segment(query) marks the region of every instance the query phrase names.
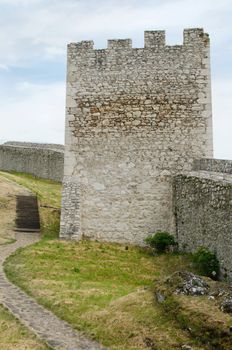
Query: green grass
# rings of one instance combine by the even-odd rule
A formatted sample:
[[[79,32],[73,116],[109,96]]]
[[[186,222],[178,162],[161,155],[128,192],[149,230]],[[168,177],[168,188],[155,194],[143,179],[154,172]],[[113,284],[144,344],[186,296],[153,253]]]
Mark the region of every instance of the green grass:
[[[137,247],[115,244],[85,241],[77,242],[64,242],[56,239],[59,227],[59,211],[48,207],[60,208],[60,184],[45,180],[37,179],[31,176],[23,174],[6,174],[5,176],[37,193],[39,198],[43,237],[39,243],[18,251],[8,259],[5,265],[5,270],[10,280],[18,285],[61,318],[69,322],[75,328],[102,343],[112,350],[131,350],[154,349],[163,350],[180,349],[182,345],[187,344],[192,345],[194,350],[207,349],[198,346],[196,342],[187,331],[183,329],[177,319],[164,312],[160,305],[155,302],[153,288],[161,279],[177,270],[190,268],[190,262],[189,257],[180,255],[164,255],[154,256],[147,251]]]
[[[4,308],[0,304],[0,349],[5,350],[48,350],[49,348],[41,342],[29,331],[23,326]]]
[[[123,245],[84,241],[78,243],[70,242],[48,241],[44,240],[31,247],[17,251],[7,262],[5,268],[8,277],[15,283],[20,286],[41,303],[70,323],[77,329],[83,331],[91,337],[103,343],[111,349],[144,349],[144,342],[147,337],[151,339],[160,346],[160,349],[170,350],[170,346],[178,346],[188,339],[186,332],[180,329],[164,315],[160,311],[159,306],[154,306],[152,288],[155,278],[169,274],[179,268],[188,266],[189,260],[182,256],[165,255],[155,257],[136,247],[131,247],[127,250]],[[164,339],[169,338],[164,345]]]
[[[60,208],[61,204],[61,183],[57,182],[51,180],[41,179],[28,174],[23,173],[11,172],[0,172],[1,175],[27,188],[36,194],[41,202],[41,205],[45,205],[52,206],[56,208]]]

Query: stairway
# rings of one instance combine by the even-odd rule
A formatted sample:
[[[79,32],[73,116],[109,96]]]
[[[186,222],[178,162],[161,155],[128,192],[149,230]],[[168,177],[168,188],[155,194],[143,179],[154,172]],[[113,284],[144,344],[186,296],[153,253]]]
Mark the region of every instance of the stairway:
[[[16,196],[16,198],[17,202],[16,203],[16,221],[15,219],[16,226],[15,230],[17,231],[30,232],[36,232],[40,231],[40,219],[39,214],[37,197],[36,196],[24,195],[20,195]]]

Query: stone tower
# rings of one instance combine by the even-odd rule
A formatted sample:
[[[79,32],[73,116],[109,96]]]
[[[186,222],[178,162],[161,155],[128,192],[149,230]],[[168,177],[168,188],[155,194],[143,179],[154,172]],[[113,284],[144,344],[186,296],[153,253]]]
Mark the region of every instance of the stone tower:
[[[165,45],[165,31],[145,31],[144,48],[132,48],[131,39],[119,40],[109,40],[107,49],[94,50],[92,41],[85,41],[78,43],[71,43],[68,47],[66,131],[66,142],[60,237],[75,239],[85,238],[141,244],[146,236],[158,230],[164,230],[175,234],[175,222],[172,205],[172,176],[183,170],[191,170],[194,158],[213,157],[209,43],[209,36],[201,29],[185,29],[183,45],[171,46]]]

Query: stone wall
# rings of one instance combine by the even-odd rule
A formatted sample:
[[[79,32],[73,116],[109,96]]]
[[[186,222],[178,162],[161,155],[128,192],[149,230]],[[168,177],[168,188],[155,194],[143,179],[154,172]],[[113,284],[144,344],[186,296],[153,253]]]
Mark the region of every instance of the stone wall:
[[[169,46],[165,45],[165,31],[153,31],[145,32],[145,48],[132,48],[131,39],[119,40],[109,40],[107,49],[94,50],[92,40],[68,45],[68,55],[65,160],[61,226],[61,237],[78,239],[85,237],[110,241],[136,243],[141,244],[146,236],[158,230],[166,230],[175,234],[175,223],[172,204],[172,176],[180,171],[192,169],[193,159],[212,156],[211,90],[210,82],[209,37],[200,29],[189,29],[184,31],[184,45]]]
[[[28,173],[42,178],[49,179],[62,182],[63,177],[64,157],[64,151],[58,150],[49,149],[41,147],[37,147],[36,144],[32,144],[28,147],[20,145],[16,146],[10,146],[9,144],[0,145],[0,170],[5,171],[14,171]]]
[[[32,148],[49,149],[53,150],[62,151],[64,152],[64,145],[60,144],[41,143],[26,142],[12,141],[8,141],[3,144],[6,146],[24,147],[28,148],[28,147]]]
[[[215,251],[222,267],[222,273],[227,275],[232,280],[232,175],[230,174],[213,172],[211,173],[204,171],[193,172],[177,175],[174,180],[174,196],[176,220],[177,236],[180,248],[188,252],[193,252],[201,246],[207,247],[213,252]]]
[[[195,161],[194,159],[193,170],[200,170],[212,172],[218,172],[232,174],[232,162],[231,160],[211,159],[196,159]]]

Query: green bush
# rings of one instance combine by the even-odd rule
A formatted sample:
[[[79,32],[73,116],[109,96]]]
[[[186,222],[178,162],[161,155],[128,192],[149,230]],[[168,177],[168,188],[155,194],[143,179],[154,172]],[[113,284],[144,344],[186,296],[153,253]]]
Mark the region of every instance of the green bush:
[[[145,239],[145,243],[146,243],[157,250],[157,252],[161,253],[165,251],[168,247],[176,245],[175,241],[173,236],[166,232],[158,232],[153,235],[150,236]]]
[[[200,274],[210,277],[216,280],[219,278],[220,270],[220,265],[215,253],[212,253],[209,249],[204,247],[200,247],[192,256],[193,262]]]

